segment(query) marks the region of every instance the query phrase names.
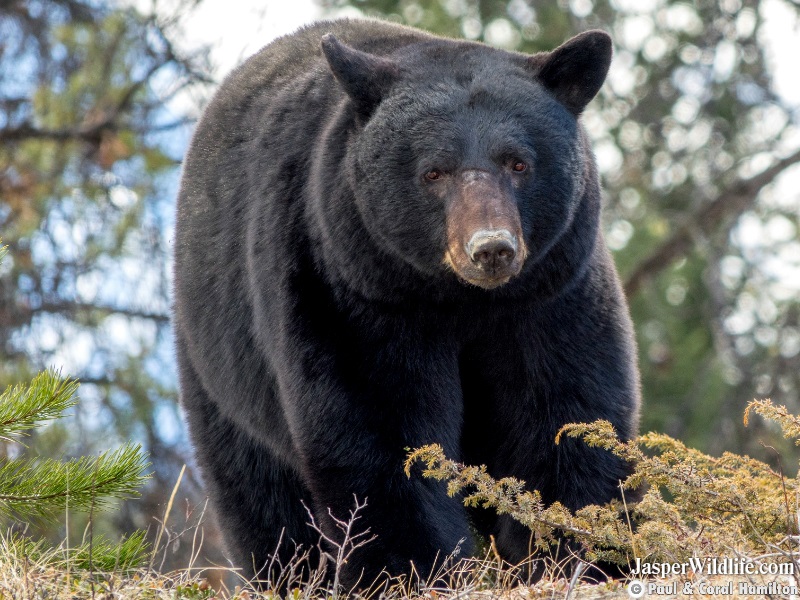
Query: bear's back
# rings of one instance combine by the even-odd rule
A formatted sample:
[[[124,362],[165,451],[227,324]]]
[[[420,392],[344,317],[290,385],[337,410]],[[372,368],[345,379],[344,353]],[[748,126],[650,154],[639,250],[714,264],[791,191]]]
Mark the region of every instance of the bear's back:
[[[230,84],[239,85],[239,79],[242,75],[246,80],[254,81],[253,77],[278,79],[307,71],[325,63],[320,51],[320,41],[325,34],[333,34],[341,42],[359,50],[377,55],[384,55],[406,45],[421,41],[437,39],[435,36],[401,25],[376,20],[362,19],[357,20],[344,19],[332,21],[322,21],[303,27],[296,32],[276,39],[235,69],[223,84],[223,88]]]
[[[251,145],[265,139],[285,139],[304,154],[312,151],[311,141],[345,93],[334,80],[321,51],[321,38],[329,32],[348,45],[373,54],[387,54],[398,48],[421,41],[437,39],[433,36],[404,26],[373,20],[343,20],[318,22],[275,40],[247,60],[226,77],[204,111],[195,131],[184,164],[184,175],[179,200],[179,210],[189,218],[231,201],[231,191],[241,184],[255,154],[263,159],[269,158],[262,148],[254,153]],[[304,140],[303,149],[297,147],[296,140]]]
[[[233,110],[239,112],[252,101],[254,95],[282,92],[296,81],[310,75],[319,81],[319,74],[330,73],[321,52],[320,41],[325,34],[332,33],[342,42],[354,48],[377,55],[384,55],[406,45],[436,38],[431,35],[400,25],[373,20],[344,20],[322,21],[302,28],[296,32],[276,39],[236,68],[223,82],[205,112],[199,129],[207,122],[217,123],[220,111]]]

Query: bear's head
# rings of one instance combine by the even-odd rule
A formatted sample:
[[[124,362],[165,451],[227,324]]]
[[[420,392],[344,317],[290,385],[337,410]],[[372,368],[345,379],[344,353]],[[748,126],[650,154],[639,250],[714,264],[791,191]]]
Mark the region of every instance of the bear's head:
[[[332,73],[346,93],[354,125],[347,153],[348,175],[360,216],[369,234],[386,251],[409,264],[420,273],[435,277],[454,273],[461,281],[489,290],[502,286],[543,260],[574,221],[588,186],[597,185],[592,156],[577,119],[600,88],[607,74],[612,54],[610,36],[600,31],[590,31],[573,38],[552,52],[528,55],[497,50],[475,43],[431,38],[405,46],[385,55],[372,54],[347,46],[328,33],[322,40],[322,49]]]

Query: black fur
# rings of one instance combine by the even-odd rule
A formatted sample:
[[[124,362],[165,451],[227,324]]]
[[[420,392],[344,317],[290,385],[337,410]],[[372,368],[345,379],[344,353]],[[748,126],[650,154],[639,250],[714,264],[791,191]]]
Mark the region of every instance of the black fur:
[[[315,24],[269,45],[228,76],[203,116],[186,159],[178,206],[176,256],[175,323],[183,405],[200,466],[233,562],[252,576],[274,551],[280,536],[309,547],[319,538],[307,526],[302,499],[329,536],[340,537],[326,511],[345,519],[355,496],[369,503],[358,526],[379,536],[346,564],[345,583],[370,582],[385,566],[390,573],[408,572],[410,560],[422,574],[466,537],[465,552],[472,550],[467,513],[457,498],[448,499],[442,484],[402,473],[406,449],[436,442],[455,460],[487,466],[494,477],[514,476],[572,509],[613,498],[629,467],[607,453],[570,439],[554,445],[555,432],[565,423],[609,419],[624,440],[637,433],[639,386],[630,320],[611,257],[599,232],[600,193],[594,158],[577,116],[600,87],[610,60],[610,43],[603,32],[584,33],[553,53],[530,57],[376,21],[340,21]],[[493,290],[468,285],[445,262],[448,203],[465,168],[490,175],[517,206],[528,255],[518,275]],[[520,524],[487,513],[475,521],[508,561],[519,561],[529,554],[529,533]],[[531,165],[523,175],[509,175],[505,166],[510,155]],[[432,186],[424,177],[434,167],[446,175]],[[294,547],[286,542],[280,558],[285,560]]]

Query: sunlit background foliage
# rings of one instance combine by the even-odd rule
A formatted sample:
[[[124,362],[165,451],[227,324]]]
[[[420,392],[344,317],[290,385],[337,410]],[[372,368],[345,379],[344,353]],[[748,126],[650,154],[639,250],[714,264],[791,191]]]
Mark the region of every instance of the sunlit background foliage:
[[[796,464],[790,446],[763,424],[743,429],[740,416],[749,399],[767,397],[797,413],[800,382],[800,134],[798,127],[800,95],[783,88],[788,50],[800,57],[799,4],[790,0],[492,0],[324,0],[326,14],[377,16],[522,52],[549,50],[577,32],[597,26],[612,33],[616,53],[608,81],[583,118],[595,145],[605,190],[605,233],[625,282],[639,341],[644,400],[642,429],[666,433],[713,455],[729,449],[777,462],[772,446],[784,453],[784,465]],[[185,17],[200,3],[188,0],[149,12],[104,0],[14,0],[0,3],[0,235],[10,251],[0,270],[0,386],[24,380],[52,364],[84,382],[72,420],[46,428],[28,451],[46,455],[90,453],[133,438],[149,450],[156,475],[141,501],[124,505],[111,523],[121,531],[155,522],[182,464],[190,459],[177,405],[169,315],[171,242],[176,184],[197,104],[215,89],[206,50],[181,44]],[[203,501],[196,477],[187,478],[183,517],[195,518]]]

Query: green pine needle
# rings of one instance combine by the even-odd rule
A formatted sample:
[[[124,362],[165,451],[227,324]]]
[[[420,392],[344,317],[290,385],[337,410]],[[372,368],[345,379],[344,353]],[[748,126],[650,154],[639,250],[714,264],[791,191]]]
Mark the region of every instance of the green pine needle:
[[[63,546],[56,548],[51,547],[41,540],[35,541],[18,533],[8,533],[0,536],[0,545],[3,549],[3,556],[25,559],[37,565],[47,565],[55,568],[64,569],[103,572],[122,572],[134,570],[143,567],[149,558],[150,549],[145,539],[145,532],[140,530],[116,543],[110,541],[104,536],[96,536],[91,542],[84,540],[81,544],[67,549]]]
[[[84,541],[81,545],[70,549],[70,562],[76,569],[109,572],[129,571],[145,566],[150,557],[150,548],[145,539],[145,531],[139,530],[117,543],[113,543],[103,536],[95,537],[90,548],[88,541]]]
[[[139,444],[128,444],[116,451],[104,453],[97,457],[82,457],[65,461],[46,459],[0,459],[0,514],[27,521],[32,517],[52,519],[67,509],[91,512],[108,507],[114,499],[123,499],[138,496],[138,489],[150,476],[145,472],[149,466]],[[101,535],[70,549],[61,551],[48,547],[44,542],[34,542],[24,536],[13,534],[0,537],[0,545],[15,554],[50,564],[61,564],[80,569],[107,571],[126,571],[142,566],[149,557],[150,551],[143,531],[138,531],[114,544]],[[9,387],[0,396],[0,439],[10,442],[46,421],[61,417],[65,410],[76,404],[74,397],[79,385],[77,381],[62,377],[56,371],[48,370],[36,376],[30,384]],[[0,246],[0,262],[7,251],[6,247]]]
[[[137,490],[150,476],[144,472],[149,466],[138,444],[128,444],[116,451],[104,453],[97,457],[81,457],[67,461],[24,459],[9,461],[0,467],[0,513],[23,519],[34,517],[53,518],[66,508],[82,511],[107,508],[115,498],[121,499],[138,496]]]
[[[44,422],[61,416],[64,411],[75,404],[74,396],[78,386],[77,381],[62,377],[54,371],[48,370],[37,375],[29,385],[9,386],[0,396],[0,437],[10,441],[13,436],[18,436]]]

